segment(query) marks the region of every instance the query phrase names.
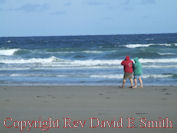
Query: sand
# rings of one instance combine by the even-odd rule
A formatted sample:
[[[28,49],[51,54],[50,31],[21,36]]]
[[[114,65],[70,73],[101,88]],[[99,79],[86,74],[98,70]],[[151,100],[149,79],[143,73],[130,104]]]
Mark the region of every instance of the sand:
[[[153,133],[176,133],[177,131],[176,127],[177,115],[177,87],[173,86],[149,86],[142,88],[138,88],[134,89],[130,88],[121,88],[114,86],[0,86],[0,133],[17,133],[21,130],[24,132],[32,132],[36,133],[41,132],[47,132],[51,133],[60,132],[65,132],[69,133],[73,132],[86,133],[92,132],[103,133],[111,132],[115,133],[120,132],[129,132],[138,133],[136,132]],[[55,125],[58,128],[51,128],[54,124],[50,126],[48,122],[46,126],[40,127],[39,123],[29,129],[28,122],[34,121],[58,121],[59,125]],[[148,121],[154,121],[161,122],[169,119],[169,124],[165,124],[163,127],[155,128],[151,125],[148,126]],[[117,122],[116,128],[112,128],[116,125],[109,126],[109,123],[111,120]],[[140,120],[145,120],[146,117],[146,122],[140,124]],[[127,123],[133,120],[134,117],[134,126],[133,123]],[[171,122],[173,128],[170,128],[170,120]],[[76,124],[72,124],[74,120]],[[134,128],[130,128],[128,127],[136,127]],[[121,128],[121,123],[123,124]]]

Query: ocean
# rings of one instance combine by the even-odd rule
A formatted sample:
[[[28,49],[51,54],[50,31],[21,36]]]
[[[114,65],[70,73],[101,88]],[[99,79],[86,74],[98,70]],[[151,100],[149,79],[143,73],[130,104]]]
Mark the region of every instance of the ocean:
[[[143,74],[142,76],[144,85],[177,85],[177,34],[137,34],[133,35],[101,35],[79,36],[57,36],[35,37],[0,37],[0,85],[109,85],[118,86],[122,84],[123,68],[120,64],[123,59],[127,56],[129,56],[133,59],[139,56],[143,69]]]

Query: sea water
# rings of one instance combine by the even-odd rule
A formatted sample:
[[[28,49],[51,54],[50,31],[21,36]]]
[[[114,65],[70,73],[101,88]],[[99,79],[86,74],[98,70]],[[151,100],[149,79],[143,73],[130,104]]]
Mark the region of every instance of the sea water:
[[[145,85],[177,85],[177,34],[142,34],[140,35],[104,35],[82,36],[57,36],[35,37],[0,37],[0,85],[120,85],[122,82],[123,72],[123,68],[120,63],[126,56],[130,56],[132,60],[136,57],[139,57],[143,68],[143,73],[142,77]]]

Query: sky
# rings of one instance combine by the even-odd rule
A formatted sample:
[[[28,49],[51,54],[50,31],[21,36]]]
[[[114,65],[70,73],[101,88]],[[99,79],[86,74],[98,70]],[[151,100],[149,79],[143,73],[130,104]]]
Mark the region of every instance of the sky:
[[[138,34],[161,33],[177,33],[177,0],[0,0],[0,36],[41,36],[84,35],[92,35],[127,34]]]

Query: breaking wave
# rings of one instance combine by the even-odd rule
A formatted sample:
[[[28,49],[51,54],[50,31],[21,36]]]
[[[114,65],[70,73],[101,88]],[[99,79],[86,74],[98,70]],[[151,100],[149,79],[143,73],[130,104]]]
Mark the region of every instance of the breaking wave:
[[[15,54],[15,52],[16,52],[21,49],[0,49],[0,55],[11,56]]]
[[[131,44],[125,45],[125,47],[130,48],[135,48],[144,47],[157,46],[163,46],[170,47],[177,46],[176,42],[175,44]]]
[[[123,78],[123,74],[116,74],[114,75],[92,75],[89,77],[94,78],[101,78],[114,79],[122,79]],[[171,74],[172,75],[168,74],[170,75],[156,74],[146,74],[141,76],[143,77],[141,78],[155,78],[153,79],[160,78],[169,78],[174,76]]]

